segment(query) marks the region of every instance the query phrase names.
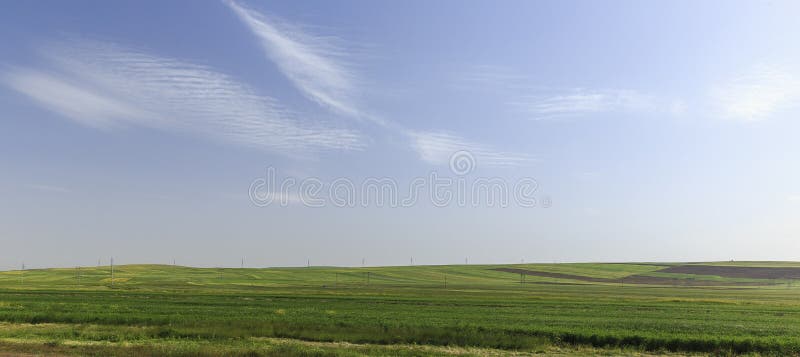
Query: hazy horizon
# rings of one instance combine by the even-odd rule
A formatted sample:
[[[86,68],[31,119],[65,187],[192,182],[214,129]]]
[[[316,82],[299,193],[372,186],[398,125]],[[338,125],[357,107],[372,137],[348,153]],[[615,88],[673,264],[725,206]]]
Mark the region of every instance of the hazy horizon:
[[[153,263],[143,263],[129,262],[119,263],[115,258],[113,267],[134,266],[159,266],[183,268],[212,269],[268,269],[339,268],[347,269],[354,268],[385,268],[418,267],[467,266],[471,265],[478,266],[509,266],[569,264],[629,264],[634,265],[639,264],[643,265],[662,264],[696,264],[700,267],[704,264],[735,263],[741,264],[758,263],[770,264],[779,263],[798,263],[798,261],[695,261],[689,262],[667,261],[597,261],[529,262],[524,261],[499,263],[478,263],[466,262],[447,264],[415,264],[379,265],[306,265],[266,266],[251,266],[247,264],[224,266],[206,266],[184,265],[177,262]],[[25,265],[25,270],[60,269],[66,269],[104,267],[111,267],[109,258],[100,260],[100,264],[91,265],[57,266],[31,266]],[[18,271],[23,269],[21,265],[15,268],[11,267],[0,269],[0,271]]]
[[[788,1],[562,2],[363,2],[240,1],[6,2],[0,5],[0,269],[92,266],[113,256],[116,264],[172,264],[206,267],[245,267],[360,266],[417,265],[539,263],[600,262],[800,261],[800,168],[796,165],[800,146],[800,45],[791,34],[800,33],[800,3]]]

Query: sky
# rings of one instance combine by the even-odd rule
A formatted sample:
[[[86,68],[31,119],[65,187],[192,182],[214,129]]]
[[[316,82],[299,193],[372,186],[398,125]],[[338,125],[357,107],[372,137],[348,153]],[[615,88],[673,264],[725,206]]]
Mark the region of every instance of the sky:
[[[228,267],[404,265],[479,263],[758,260],[800,260],[800,169],[797,162],[800,151],[800,43],[799,2],[790,1],[306,1],[78,1],[3,1],[0,10],[0,268],[106,265],[112,255],[118,264],[149,263]],[[432,199],[436,180],[450,181],[446,195]]]

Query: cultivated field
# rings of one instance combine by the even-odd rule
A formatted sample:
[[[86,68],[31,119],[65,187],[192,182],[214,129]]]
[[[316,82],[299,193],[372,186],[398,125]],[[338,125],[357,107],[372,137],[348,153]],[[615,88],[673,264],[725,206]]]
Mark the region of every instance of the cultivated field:
[[[116,266],[112,282],[109,267],[94,267],[0,272],[0,356],[24,353],[39,355],[244,355],[249,356],[322,355],[596,355],[715,354],[794,355],[800,353],[800,282],[800,263],[724,262],[716,263],[566,264],[472,265],[348,268],[323,267],[251,269],[209,269],[154,265]]]

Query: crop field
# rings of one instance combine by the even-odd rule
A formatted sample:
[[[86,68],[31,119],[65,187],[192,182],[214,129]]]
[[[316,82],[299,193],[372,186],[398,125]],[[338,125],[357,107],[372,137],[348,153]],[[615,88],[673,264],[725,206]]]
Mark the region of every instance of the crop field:
[[[330,267],[244,269],[198,268],[160,265],[116,265],[112,281],[110,266],[0,272],[0,355],[97,355],[251,356],[470,355],[800,355],[800,281],[800,262],[721,262],[717,263],[611,263],[422,266],[346,268]]]

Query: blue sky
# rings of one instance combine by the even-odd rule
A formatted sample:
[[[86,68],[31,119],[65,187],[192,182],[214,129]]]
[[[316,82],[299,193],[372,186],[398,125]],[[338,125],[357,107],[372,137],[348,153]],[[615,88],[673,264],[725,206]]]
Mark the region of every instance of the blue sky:
[[[236,266],[244,256],[248,266],[324,265],[406,264],[412,255],[419,264],[507,262],[800,259],[796,214],[800,213],[800,171],[797,166],[800,90],[800,45],[792,35],[799,32],[797,2],[589,1],[456,2],[280,1],[57,2],[11,1],[0,4],[0,208],[0,267],[92,265],[113,255],[119,263],[170,263],[207,266]],[[548,207],[436,207],[423,203],[409,207],[307,207],[300,205],[257,207],[249,199],[248,188],[272,166],[281,178],[319,178],[326,186],[339,177],[358,182],[370,177],[391,178],[402,185],[433,172],[448,173],[450,155],[462,149],[472,154],[477,168],[468,178],[493,177],[508,181],[535,178],[538,198],[552,202]]]

